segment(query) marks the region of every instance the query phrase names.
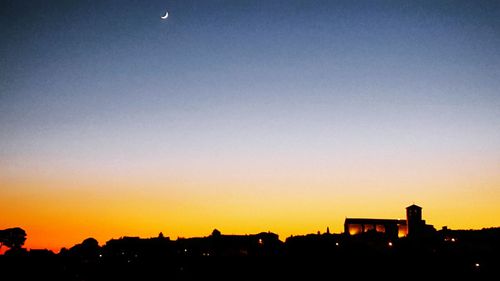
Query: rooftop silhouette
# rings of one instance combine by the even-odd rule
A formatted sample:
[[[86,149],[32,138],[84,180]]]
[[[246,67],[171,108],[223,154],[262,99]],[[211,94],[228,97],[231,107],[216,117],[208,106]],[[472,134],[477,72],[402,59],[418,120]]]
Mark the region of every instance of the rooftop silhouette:
[[[444,278],[470,278],[476,280],[489,278],[500,273],[500,228],[487,228],[479,230],[452,230],[445,227],[438,231],[422,219],[422,208],[413,204],[406,209],[406,219],[345,218],[345,233],[331,233],[328,227],[324,233],[291,236],[282,241],[277,234],[270,232],[243,235],[225,234],[215,228],[209,236],[171,239],[161,233],[156,237],[147,238],[133,237],[124,237],[109,240],[101,247],[95,238],[88,238],[68,249],[63,249],[57,254],[45,249],[32,249],[28,251],[22,247],[27,235],[22,228],[11,228],[0,231],[0,242],[9,249],[0,259],[0,265],[10,269],[7,273],[19,280],[31,280],[35,278],[49,278],[53,280],[155,280],[159,278],[178,280],[220,279],[225,280],[258,280],[304,278],[318,278],[335,274],[361,279],[376,275],[388,280],[396,280],[409,273],[416,279],[425,279],[429,276]]]

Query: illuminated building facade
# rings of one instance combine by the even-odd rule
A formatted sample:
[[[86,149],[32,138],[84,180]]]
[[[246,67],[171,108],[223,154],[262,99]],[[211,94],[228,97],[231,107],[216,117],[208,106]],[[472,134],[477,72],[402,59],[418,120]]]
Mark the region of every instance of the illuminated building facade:
[[[385,233],[391,237],[398,237],[400,227],[404,225],[405,230],[406,228],[406,220],[390,219],[380,219],[358,218],[346,218],[344,227],[345,229],[345,233],[348,233],[350,235],[355,235],[363,233],[372,231],[381,233]]]
[[[422,208],[414,204],[406,208],[406,220],[402,219],[384,219],[362,218],[346,218],[344,226],[344,233],[351,235],[355,235],[372,231],[386,234],[392,238],[408,236],[414,236],[419,235],[428,230],[434,230],[433,225],[426,225],[425,220],[422,220]]]

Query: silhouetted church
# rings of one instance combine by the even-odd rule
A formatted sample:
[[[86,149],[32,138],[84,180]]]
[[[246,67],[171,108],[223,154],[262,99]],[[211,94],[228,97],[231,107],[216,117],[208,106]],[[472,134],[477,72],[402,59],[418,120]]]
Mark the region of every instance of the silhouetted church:
[[[409,236],[419,236],[425,233],[425,232],[435,230],[432,225],[427,225],[423,219],[422,221],[422,208],[414,204],[406,208],[406,220],[402,219],[382,219],[360,218],[346,218],[344,228],[345,233],[351,235],[355,235],[371,231],[383,233],[387,234],[389,237],[393,238]]]

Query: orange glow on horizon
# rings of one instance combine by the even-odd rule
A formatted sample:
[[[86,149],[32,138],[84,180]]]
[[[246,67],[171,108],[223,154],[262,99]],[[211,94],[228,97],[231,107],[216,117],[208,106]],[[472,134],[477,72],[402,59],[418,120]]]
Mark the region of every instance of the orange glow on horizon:
[[[270,231],[278,234],[283,242],[288,236],[326,231],[327,226],[334,233],[342,233],[344,217],[363,217],[405,219],[405,207],[414,202],[423,207],[423,218],[438,229],[445,225],[452,229],[467,229],[500,226],[500,219],[494,215],[500,213],[497,188],[500,184],[498,177],[477,181],[446,181],[437,179],[435,184],[425,180],[405,183],[397,178],[392,182],[376,180],[369,182],[362,179],[336,179],[332,176],[317,178],[308,183],[303,175],[288,178],[236,179],[207,178],[191,180],[132,177],[117,178],[89,177],[84,178],[44,176],[19,177],[0,175],[1,186],[7,186],[0,197],[0,211],[4,216],[0,225],[0,229],[19,226],[27,231],[26,248],[47,248],[57,252],[63,247],[69,248],[89,237],[95,237],[101,245],[110,239],[125,236],[156,237],[160,231],[173,239],[180,237],[208,236],[215,227],[225,234],[246,234]],[[475,205],[467,204],[462,198],[479,202]],[[482,188],[482,193],[472,192],[477,188]],[[406,189],[399,192],[403,183]]]

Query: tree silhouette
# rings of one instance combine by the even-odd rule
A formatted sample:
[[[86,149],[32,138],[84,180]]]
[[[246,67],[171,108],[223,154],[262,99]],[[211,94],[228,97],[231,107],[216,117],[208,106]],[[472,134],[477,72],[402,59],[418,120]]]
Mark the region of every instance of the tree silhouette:
[[[92,259],[97,258],[98,254],[100,248],[96,239],[91,237],[86,239],[80,244],[75,245],[68,250],[68,253],[73,256],[82,258],[83,259]]]
[[[22,228],[16,227],[14,228],[9,228],[4,230],[0,230],[0,248],[5,245],[11,249],[19,249],[23,246],[26,239],[26,233]]]

